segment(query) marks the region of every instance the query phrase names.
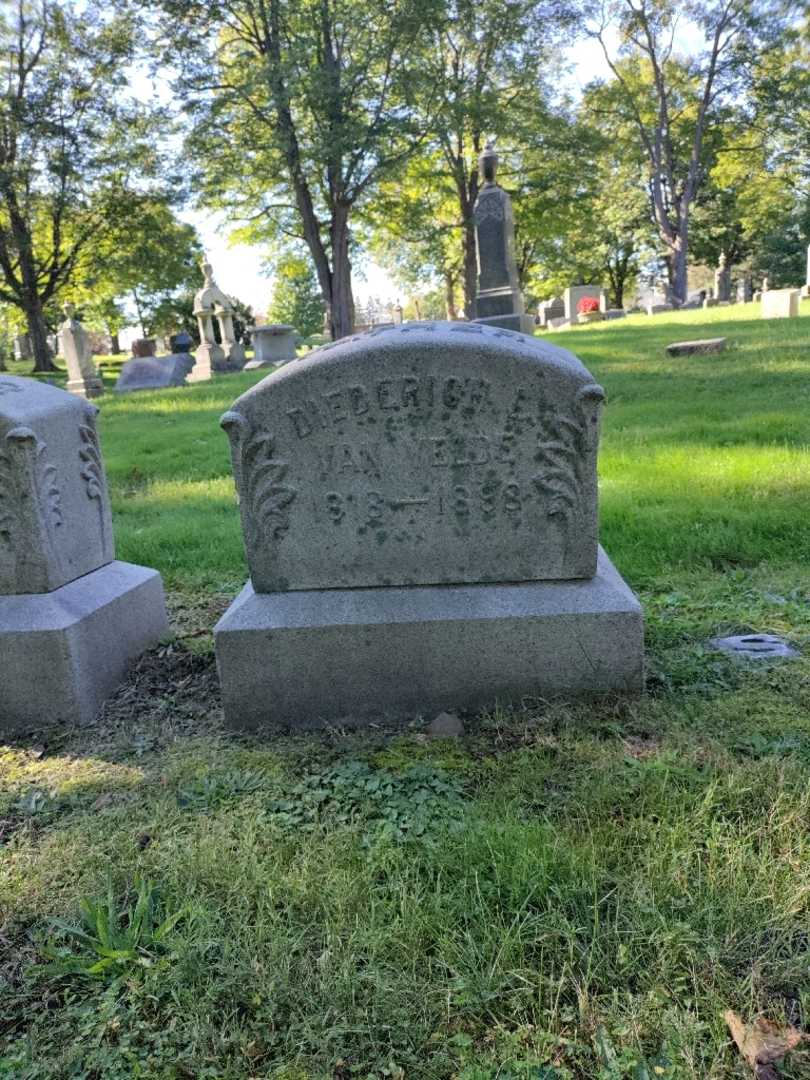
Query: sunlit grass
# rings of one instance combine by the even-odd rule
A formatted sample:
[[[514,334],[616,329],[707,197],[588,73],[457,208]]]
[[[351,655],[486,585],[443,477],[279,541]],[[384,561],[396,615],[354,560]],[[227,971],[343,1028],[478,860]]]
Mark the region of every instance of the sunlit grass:
[[[750,1076],[731,1047],[721,1014],[728,1008],[810,1028],[810,318],[762,322],[756,305],[601,323],[550,337],[578,354],[607,389],[600,468],[601,540],[642,600],[646,616],[648,693],[636,702],[587,704],[537,702],[466,718],[467,735],[453,742],[426,740],[421,720],[405,731],[253,740],[222,732],[216,696],[194,688],[213,678],[208,630],[247,573],[221,413],[260,374],[221,377],[208,386],[101,401],[101,431],[112,492],[119,557],[158,567],[172,590],[176,625],[200,651],[173,675],[180,643],[135,678],[110,717],[85,732],[49,733],[47,747],[9,746],[0,757],[0,1073],[21,1080],[226,1077],[230,1080],[372,1080],[728,1080]],[[285,825],[273,807],[299,804],[301,778],[354,760],[398,776],[416,765],[460,781],[465,796],[461,826],[401,844],[370,833],[342,806],[311,827]],[[108,879],[123,905],[140,875],[157,884],[168,911],[188,909],[165,953],[133,971],[115,993],[102,982],[48,979],[36,965],[55,919],[76,920],[82,897],[104,898]],[[797,661],[747,670],[705,646],[709,637],[755,631],[783,634],[805,654]],[[668,341],[719,334],[730,342],[724,354],[673,360],[663,351]],[[810,1076],[806,1048],[779,1067],[785,1080]]]

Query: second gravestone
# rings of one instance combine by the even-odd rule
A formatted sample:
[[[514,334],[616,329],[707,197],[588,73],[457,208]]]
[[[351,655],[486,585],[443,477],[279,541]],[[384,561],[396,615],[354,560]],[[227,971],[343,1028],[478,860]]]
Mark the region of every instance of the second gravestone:
[[[230,438],[251,580],[214,630],[227,723],[255,729],[266,723],[306,727],[330,722],[355,723],[447,708],[472,708],[529,695],[639,692],[642,687],[643,622],[639,604],[598,544],[596,465],[602,390],[572,353],[515,333],[467,323],[409,324],[330,344],[274,373],[240,398],[222,420]]]

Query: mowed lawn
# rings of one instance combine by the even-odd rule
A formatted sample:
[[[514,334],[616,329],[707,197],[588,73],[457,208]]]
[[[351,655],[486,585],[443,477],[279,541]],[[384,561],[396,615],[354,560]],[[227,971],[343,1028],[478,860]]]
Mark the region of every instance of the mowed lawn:
[[[217,418],[259,374],[221,377],[207,386],[101,401],[101,435],[113,497],[119,557],[159,568],[168,587],[176,637],[145,658],[91,731],[48,731],[0,750],[0,1076],[19,1078],[391,1078],[669,1080],[752,1076],[728,1038],[724,1009],[810,1029],[810,319],[761,321],[758,304],[611,322],[548,336],[578,354],[607,390],[600,461],[602,543],[643,602],[647,619],[648,693],[638,702],[536,702],[466,718],[466,735],[458,741],[428,740],[423,717],[406,729],[248,740],[222,731],[210,628],[247,577],[226,441]],[[755,630],[782,634],[805,653],[799,660],[750,669],[704,647],[709,637]],[[663,349],[670,341],[718,335],[729,338],[721,355],[670,359]],[[810,1076],[810,1042],[779,1066],[784,1079]]]

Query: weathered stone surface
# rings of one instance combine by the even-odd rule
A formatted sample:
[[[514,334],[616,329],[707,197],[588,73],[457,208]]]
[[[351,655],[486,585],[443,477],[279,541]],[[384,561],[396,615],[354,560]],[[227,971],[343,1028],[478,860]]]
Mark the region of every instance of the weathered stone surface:
[[[168,631],[161,577],[156,571],[115,561],[51,592],[30,596],[0,596],[0,655],[3,667],[0,682],[0,733],[21,734],[57,724],[92,722],[103,702],[122,681],[131,662],[147,648],[156,644]]]
[[[96,407],[58,388],[29,379],[6,375],[0,377],[0,594],[44,593],[55,589],[110,562],[114,557],[112,527],[105,475],[96,430]]]
[[[551,299],[543,302],[538,305],[538,315],[541,327],[546,327],[551,319],[565,318],[565,306],[562,297],[555,297]]]
[[[115,389],[118,393],[174,387],[185,385],[187,377],[195,363],[194,357],[187,353],[178,353],[162,357],[154,357],[134,358],[126,362],[122,367]]]
[[[622,308],[617,308],[615,309],[608,309],[604,311],[603,316],[604,320],[613,320],[626,317],[626,311]]]
[[[205,285],[196,293],[194,301],[194,314],[198,321],[200,344],[196,354],[197,363],[189,381],[201,381],[211,378],[211,372],[230,372],[239,370],[244,367],[245,359],[244,349],[237,341],[233,323],[233,312],[230,299],[215,282],[211,265],[206,258],[201,263]],[[218,323],[221,345],[215,342],[214,322]]]
[[[563,316],[561,317],[553,317],[547,320],[547,329],[555,330],[568,328],[571,324],[570,320]]]
[[[456,738],[461,737],[464,733],[464,724],[456,714],[444,711],[438,714],[431,722],[428,727],[428,735],[433,738]]]
[[[534,326],[533,319],[525,314],[524,300],[519,284],[514,245],[514,222],[511,201],[506,191],[497,183],[496,176],[498,157],[492,145],[488,143],[479,160],[482,184],[474,209],[478,266],[478,290],[475,303],[475,321],[509,330],[531,334]]]
[[[597,549],[596,459],[602,390],[573,354],[540,340],[468,323],[414,323],[341,341],[315,351],[276,371],[239,398],[221,422],[229,433],[251,579],[257,592],[463,582],[498,582],[591,577],[595,572]]]
[[[678,342],[670,344],[666,348],[667,353],[672,356],[683,355],[691,355],[715,353],[723,351],[726,345],[726,338],[721,337],[719,338],[707,339]]]
[[[245,365],[246,370],[269,366],[275,366],[296,358],[296,332],[293,326],[282,324],[269,324],[254,327],[251,334],[254,350],[254,358]]]
[[[565,288],[563,297],[565,318],[571,321],[576,321],[578,313],[577,306],[580,300],[585,297],[599,300],[601,310],[606,309],[606,294],[602,287],[594,285],[582,285]]]
[[[226,721],[232,727],[255,730],[267,725],[315,728],[331,722],[357,726],[379,718],[394,719],[444,710],[474,709],[531,696],[593,696],[607,693],[638,694],[643,685],[643,620],[638,602],[602,551],[597,576],[587,581],[532,582],[517,584],[308,591],[259,595],[248,584],[214,630]]]
[[[653,316],[662,313],[673,311],[673,305],[666,303],[662,303],[660,304],[646,304],[646,311],[649,316]]]
[[[58,331],[59,350],[65,361],[68,374],[67,391],[80,397],[89,398],[100,396],[104,391],[104,387],[93,360],[89,336],[82,325],[75,317],[73,304],[65,304],[64,309],[66,316]]]
[[[798,289],[786,289],[770,290],[762,292],[761,307],[761,318],[797,317],[799,313],[799,298],[800,294]]]
[[[738,659],[757,661],[780,658],[794,658],[800,655],[798,651],[787,643],[784,639],[772,634],[747,634],[734,636],[714,638],[710,640],[709,645],[712,649],[729,653]]]

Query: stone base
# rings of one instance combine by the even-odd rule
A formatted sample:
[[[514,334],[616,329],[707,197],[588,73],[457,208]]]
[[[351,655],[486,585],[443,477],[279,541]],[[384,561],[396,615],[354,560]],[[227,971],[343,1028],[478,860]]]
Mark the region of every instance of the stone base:
[[[245,364],[244,371],[253,370],[263,368],[277,368],[291,362],[295,357],[283,359],[253,359]]]
[[[473,322],[504,329],[524,334],[533,335],[536,328],[533,316],[526,314],[510,314],[483,318],[476,318]]]
[[[0,596],[0,655],[3,661],[0,682],[0,733],[21,734],[59,724],[91,723],[103,703],[122,681],[130,663],[169,631],[161,578],[158,571],[118,561],[113,562],[50,593]]]
[[[194,354],[195,362],[193,367],[187,377],[187,383],[211,380],[214,367],[225,362],[225,354],[219,345],[203,343],[198,348]]]
[[[103,382],[99,376],[95,378],[83,378],[72,380],[68,380],[66,384],[66,390],[75,395],[88,399],[90,399],[101,396],[105,390]]]
[[[249,582],[214,629],[226,721],[231,728],[254,730],[267,726],[313,728],[336,723],[354,726],[445,710],[474,709],[531,696],[597,696],[609,693],[638,694],[643,690],[643,616],[637,600],[600,547],[597,575],[589,580],[485,585],[397,587],[256,594]]]

